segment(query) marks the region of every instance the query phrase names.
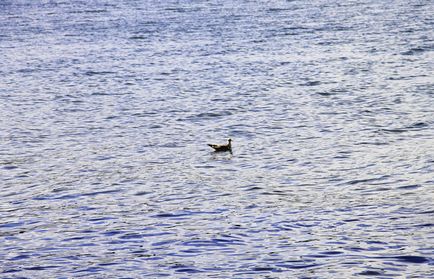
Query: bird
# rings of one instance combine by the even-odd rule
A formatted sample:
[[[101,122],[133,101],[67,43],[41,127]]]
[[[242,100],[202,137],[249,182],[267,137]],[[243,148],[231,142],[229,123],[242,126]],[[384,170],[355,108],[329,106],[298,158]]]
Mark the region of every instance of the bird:
[[[229,138],[227,144],[209,144],[207,145],[214,149],[215,152],[221,152],[228,151],[232,152],[231,143],[232,139]]]

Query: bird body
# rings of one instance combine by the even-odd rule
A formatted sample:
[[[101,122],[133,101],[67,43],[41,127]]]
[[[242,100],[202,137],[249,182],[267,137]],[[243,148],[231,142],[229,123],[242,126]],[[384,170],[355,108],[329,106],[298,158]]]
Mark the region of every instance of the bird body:
[[[228,143],[226,144],[208,144],[208,146],[209,146],[215,150],[217,152],[230,151],[230,152],[232,151],[231,144],[232,139],[228,139]]]

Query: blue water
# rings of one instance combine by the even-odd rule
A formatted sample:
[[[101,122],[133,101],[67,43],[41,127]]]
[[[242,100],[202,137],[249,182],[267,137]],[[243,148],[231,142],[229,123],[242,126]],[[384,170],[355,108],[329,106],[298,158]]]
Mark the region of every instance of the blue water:
[[[423,278],[434,278],[434,2],[429,0],[353,1],[231,1],[227,0],[197,1],[0,1],[0,278]],[[233,153],[213,153],[206,143],[225,143],[228,136],[233,139]]]

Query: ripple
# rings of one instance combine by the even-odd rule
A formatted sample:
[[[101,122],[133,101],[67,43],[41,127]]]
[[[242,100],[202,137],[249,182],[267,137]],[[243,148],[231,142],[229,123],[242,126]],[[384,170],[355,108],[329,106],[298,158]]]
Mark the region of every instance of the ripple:
[[[434,50],[434,46],[429,46],[425,47],[418,47],[412,48],[406,51],[401,53],[403,55],[409,56],[410,55],[418,55],[423,53],[427,51],[431,51]]]
[[[2,169],[9,170],[13,170],[19,168],[17,166],[13,165],[7,165],[2,167],[4,168]]]
[[[232,115],[232,112],[227,110],[223,110],[225,111],[215,112],[205,112],[201,113],[191,116],[187,117],[186,120],[191,121],[201,121],[205,120],[218,119],[227,116]]]
[[[411,263],[425,263],[429,262],[429,259],[424,257],[418,256],[396,256],[395,259],[397,259],[399,261]]]
[[[408,128],[406,129],[420,130],[425,129],[429,127],[429,124],[424,122],[417,122],[413,124],[405,128]]]
[[[397,187],[400,189],[407,190],[411,190],[416,189],[421,187],[421,185],[405,185],[407,186],[403,186]]]
[[[366,276],[384,276],[384,272],[370,270],[366,270],[368,271],[364,271],[357,274],[359,275]]]
[[[349,181],[346,183],[352,185],[361,184],[369,184],[373,182],[380,181],[384,180],[385,179],[389,177],[387,176],[381,176],[376,178],[358,179]]]
[[[299,264],[276,264],[276,266],[288,269],[308,269],[315,268],[321,266],[320,264],[305,264],[301,263]]]
[[[86,71],[84,74],[88,76],[105,75],[109,75],[116,74],[116,72],[108,71]]]
[[[319,226],[321,223],[320,221],[314,220],[299,220],[295,221],[283,221],[273,224],[273,228],[274,227],[280,230],[293,230],[302,229]]]

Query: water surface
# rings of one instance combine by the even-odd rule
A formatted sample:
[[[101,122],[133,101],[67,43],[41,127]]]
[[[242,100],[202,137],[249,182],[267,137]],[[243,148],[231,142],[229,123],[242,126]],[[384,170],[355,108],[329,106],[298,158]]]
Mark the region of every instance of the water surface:
[[[1,1],[0,6],[0,268],[1,278],[164,278],[434,278],[434,167],[434,53],[433,1],[348,1],[337,5],[336,1],[224,1],[29,1]],[[234,153],[213,154],[206,142],[224,142],[228,136],[233,139]]]

